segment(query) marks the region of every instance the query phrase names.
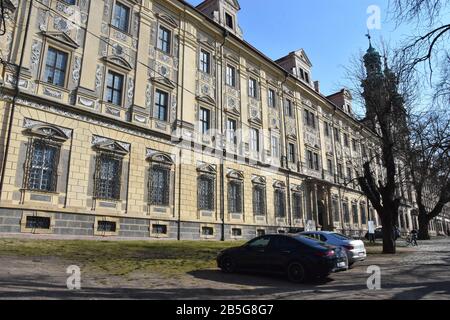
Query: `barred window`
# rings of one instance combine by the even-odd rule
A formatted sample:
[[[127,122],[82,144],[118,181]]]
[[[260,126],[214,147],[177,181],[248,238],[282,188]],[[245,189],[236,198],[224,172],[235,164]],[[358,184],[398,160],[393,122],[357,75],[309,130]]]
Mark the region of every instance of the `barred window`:
[[[366,209],[365,204],[362,203],[360,206],[361,216],[361,224],[363,224],[363,225],[367,224],[367,222]]]
[[[277,217],[284,218],[286,214],[285,209],[285,193],[284,191],[280,189],[276,189],[274,195],[275,215]]]
[[[293,193],[293,215],[295,219],[299,219],[299,220],[303,219],[302,197],[302,194],[300,193]]]
[[[59,159],[60,146],[41,140],[34,140],[31,147],[28,164],[27,187],[30,190],[52,192],[56,192],[57,174],[57,170]]]
[[[104,232],[116,232],[117,226],[116,227],[116,222],[112,221],[98,221],[97,231]]]
[[[26,219],[26,228],[31,229],[50,229],[51,223],[51,218],[49,217],[29,216],[27,216]]]
[[[343,205],[344,222],[346,223],[350,223],[350,215],[349,210],[348,203],[344,202]]]
[[[201,175],[198,179],[198,206],[199,210],[210,210],[210,211],[214,210],[215,196],[215,178],[210,175]]]
[[[169,206],[170,188],[170,175],[171,171],[169,167],[158,165],[153,165],[150,170],[150,193],[151,205],[162,206]]]
[[[353,223],[355,224],[359,224],[358,208],[357,204],[353,204],[352,207],[353,219]]]
[[[230,213],[242,213],[242,183],[238,181],[231,181],[230,183],[229,181],[228,192],[228,209]]]
[[[96,198],[100,199],[109,200],[119,200],[120,198],[121,179],[122,163],[122,159],[112,154],[105,153],[101,153],[97,156],[96,171],[96,177],[95,190]]]
[[[266,213],[266,194],[265,187],[261,185],[255,185],[253,188],[253,210],[255,215],[265,215]]]
[[[339,222],[340,220],[340,215],[339,204],[338,200],[334,199],[333,201],[332,199],[332,205],[334,221]]]

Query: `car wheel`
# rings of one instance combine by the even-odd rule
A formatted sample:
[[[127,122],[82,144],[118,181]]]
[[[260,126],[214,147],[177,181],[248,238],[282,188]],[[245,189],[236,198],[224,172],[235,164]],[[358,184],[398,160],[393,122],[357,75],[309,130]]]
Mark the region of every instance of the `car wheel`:
[[[307,273],[305,267],[299,262],[292,262],[294,263],[290,263],[287,269],[287,273],[289,280],[296,283],[300,283],[304,282],[307,278]]]
[[[225,273],[233,273],[235,270],[235,264],[232,258],[228,256],[225,257],[221,259],[221,270]]]

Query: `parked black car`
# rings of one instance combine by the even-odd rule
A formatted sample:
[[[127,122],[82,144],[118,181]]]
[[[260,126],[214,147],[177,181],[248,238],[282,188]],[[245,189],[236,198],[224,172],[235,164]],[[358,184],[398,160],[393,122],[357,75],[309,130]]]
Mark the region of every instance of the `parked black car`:
[[[326,277],[332,272],[346,270],[348,269],[348,262],[345,253],[339,254],[340,249],[310,238],[299,235],[287,235],[278,234],[274,235],[267,235],[255,238],[242,246],[223,250],[218,254],[217,259],[218,267],[228,274],[237,271],[249,271],[265,273],[282,274],[286,274],[291,281],[296,282],[302,282],[313,277]]]
[[[382,228],[380,227],[375,229],[375,239],[382,239],[383,237]],[[397,228],[399,227],[395,227],[394,229],[395,235],[395,240],[397,240],[400,236],[401,234],[399,229]],[[365,239],[369,240],[369,234],[368,231],[365,235]]]

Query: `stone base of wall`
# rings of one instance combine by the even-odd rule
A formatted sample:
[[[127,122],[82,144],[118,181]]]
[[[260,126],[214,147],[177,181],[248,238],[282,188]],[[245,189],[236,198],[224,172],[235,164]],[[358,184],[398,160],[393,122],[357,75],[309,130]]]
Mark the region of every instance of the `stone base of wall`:
[[[45,215],[51,217],[51,229],[44,233],[48,234],[85,237],[90,236],[104,236],[110,238],[118,237],[123,238],[162,239],[179,240],[211,240],[219,241],[223,238],[225,240],[249,240],[255,237],[262,232],[269,234],[288,231],[287,227],[265,226],[253,226],[234,224],[216,224],[208,222],[186,222],[182,221],[179,226],[178,221],[162,220],[161,219],[155,220],[144,218],[107,217],[73,213],[49,213],[41,211],[19,210],[4,208],[0,208],[0,234],[15,233],[41,234],[43,230],[24,228],[25,221],[21,221],[28,215]],[[103,232],[96,230],[99,221],[115,221],[118,229],[114,232]],[[156,234],[152,232],[152,224],[166,225],[167,229],[167,234]],[[203,227],[209,228],[213,230],[213,234],[206,234],[202,231]],[[236,234],[236,230],[232,229],[238,229],[241,231]]]

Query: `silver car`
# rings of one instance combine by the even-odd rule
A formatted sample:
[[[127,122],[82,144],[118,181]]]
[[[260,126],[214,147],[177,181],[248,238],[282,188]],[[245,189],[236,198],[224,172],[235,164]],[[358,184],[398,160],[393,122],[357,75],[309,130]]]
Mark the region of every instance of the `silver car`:
[[[355,240],[350,238],[346,236],[335,232],[319,231],[311,231],[309,232],[301,232],[300,234],[322,241],[328,244],[341,247],[345,249],[348,257],[348,261],[350,266],[356,262],[365,260],[367,256],[366,250],[363,241],[359,240]]]

